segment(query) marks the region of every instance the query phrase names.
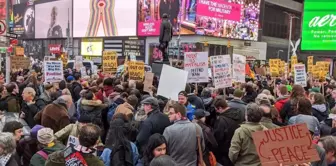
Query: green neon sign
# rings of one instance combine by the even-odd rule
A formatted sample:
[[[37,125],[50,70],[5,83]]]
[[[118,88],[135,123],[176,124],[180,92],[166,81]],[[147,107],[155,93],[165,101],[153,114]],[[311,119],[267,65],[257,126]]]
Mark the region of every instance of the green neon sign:
[[[304,3],[303,19],[302,28],[302,37],[301,50],[323,51],[332,50],[336,50],[336,0],[305,0]]]

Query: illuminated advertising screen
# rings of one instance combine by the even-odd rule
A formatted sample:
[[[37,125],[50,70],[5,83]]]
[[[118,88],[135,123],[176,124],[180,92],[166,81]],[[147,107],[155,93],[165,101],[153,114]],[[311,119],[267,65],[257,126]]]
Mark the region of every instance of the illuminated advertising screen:
[[[70,25],[69,27],[71,30],[72,16],[72,1],[68,0],[50,0],[48,1],[43,1],[46,3],[35,4],[35,26],[36,30],[35,34],[35,38],[66,38],[67,36],[66,29],[67,31],[68,25],[68,20],[70,21]]]
[[[305,0],[304,5],[303,19],[302,26],[302,35],[301,50],[321,51],[336,50],[336,0]]]
[[[161,16],[166,12],[169,16],[169,20],[173,26],[174,34],[178,34],[180,33],[184,35],[193,34],[239,39],[248,40],[258,40],[258,31],[260,8],[260,0],[173,0],[169,1],[165,0],[138,0],[138,36],[156,36],[160,34],[160,30]]]
[[[82,39],[81,46],[81,55],[86,56],[102,56],[103,44],[103,40],[101,39],[91,38],[89,39]]]
[[[34,5],[31,3],[22,3],[24,4],[20,4],[14,5],[13,9],[14,21],[14,27],[13,29],[14,33],[18,34],[18,37],[21,38],[27,38],[31,39],[34,38],[35,30],[35,12]]]
[[[107,0],[103,1],[99,0],[73,0],[74,10],[73,14],[74,16],[74,37],[86,37],[109,36],[136,36],[136,24],[137,0]]]

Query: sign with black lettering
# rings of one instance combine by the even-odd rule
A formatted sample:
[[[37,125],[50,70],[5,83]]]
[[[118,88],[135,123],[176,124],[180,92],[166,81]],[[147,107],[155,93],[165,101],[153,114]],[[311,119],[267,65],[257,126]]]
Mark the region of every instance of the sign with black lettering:
[[[320,160],[319,156],[316,150],[312,141],[311,135],[308,129],[306,124],[296,124],[298,125],[285,126],[285,127],[262,131],[252,133],[253,140],[262,165],[265,166],[285,165],[289,165],[300,164]]]
[[[55,82],[59,82],[63,80],[64,80],[63,69],[63,65],[62,61],[45,61],[44,64],[44,74],[45,82],[53,83]]]
[[[144,62],[136,61],[137,62],[131,61],[129,61],[128,66],[129,64],[128,68],[129,78],[131,80],[140,80],[142,81],[144,77],[145,72],[144,69]]]
[[[184,58],[184,70],[187,71],[188,71],[188,82],[193,83],[197,83],[208,82],[208,52],[186,52]]]

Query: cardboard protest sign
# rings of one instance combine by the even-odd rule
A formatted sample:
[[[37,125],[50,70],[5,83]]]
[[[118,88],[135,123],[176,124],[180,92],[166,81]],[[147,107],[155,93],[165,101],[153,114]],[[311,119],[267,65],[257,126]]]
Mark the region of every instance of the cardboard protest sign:
[[[232,69],[233,71],[232,76],[234,77],[232,77],[235,82],[245,83],[245,71],[246,61],[246,57],[242,55],[234,54],[233,55],[233,62]]]
[[[15,47],[15,55],[18,56],[24,56],[24,48],[22,47]]]
[[[137,62],[131,61],[129,61],[128,66],[129,64],[128,69],[129,79],[132,80],[140,80],[142,81],[144,77],[145,72],[144,69],[144,62],[136,61]]]
[[[208,52],[185,52],[184,61],[184,70],[187,71],[188,71],[188,82],[195,83],[209,82],[208,81]]]
[[[269,130],[260,131],[252,133],[253,140],[262,165],[265,166],[285,165],[289,165],[300,164],[320,160],[319,155],[314,147],[310,133],[307,128],[307,124],[296,124],[298,125],[287,126],[280,128]]]
[[[230,55],[220,55],[218,56],[212,56],[211,58],[211,62],[213,70],[213,83],[216,89],[217,88],[222,88],[231,87],[232,85],[232,77],[231,64],[231,60]]]
[[[294,84],[300,85],[304,87],[308,86],[307,85],[307,79],[305,65],[301,64],[298,64],[294,65]]]
[[[148,72],[146,72],[145,75],[144,85],[144,89],[142,89],[146,92],[147,92],[151,93],[152,91],[152,87],[154,75],[154,73]]]
[[[158,90],[157,95],[160,95],[169,99],[176,101],[178,101],[178,93],[183,90],[185,90],[186,82],[187,84],[188,72],[183,70],[182,70],[172,67],[168,65],[163,65],[161,74],[159,82]]]
[[[30,66],[31,61],[30,60],[28,57],[18,56],[12,56],[10,57],[11,63],[11,69],[28,69]]]
[[[67,148],[68,147],[71,145],[75,146],[80,145],[79,140],[78,138],[70,135],[68,138],[67,144]]]
[[[103,54],[103,71],[104,73],[113,74],[117,72],[117,66],[118,68],[117,59],[117,52],[113,51],[104,51]]]
[[[44,74],[45,82],[53,83],[55,82],[59,82],[63,80],[64,80],[63,69],[63,65],[62,61],[45,61],[44,64]]]

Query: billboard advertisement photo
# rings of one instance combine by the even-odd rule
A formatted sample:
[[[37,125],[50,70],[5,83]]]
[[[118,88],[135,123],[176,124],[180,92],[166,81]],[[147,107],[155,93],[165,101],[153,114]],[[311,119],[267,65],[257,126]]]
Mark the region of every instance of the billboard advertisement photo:
[[[20,4],[14,5],[13,9],[14,21],[14,27],[13,29],[14,33],[18,34],[18,37],[21,38],[31,39],[34,38],[35,32],[35,12],[33,4],[27,3],[22,3],[24,4]]]
[[[49,2],[35,4],[35,27],[36,29],[35,38],[66,38],[67,36],[66,29],[67,31],[68,25],[68,19],[70,22],[70,27],[69,27],[71,30],[72,16],[72,4],[71,0],[49,0]]]
[[[336,50],[336,0],[305,0],[303,13],[302,30],[302,35],[301,50],[306,51],[332,51]]]
[[[74,0],[73,3],[74,7],[73,12],[74,22],[74,37],[84,37],[117,36],[136,36],[136,10],[137,0],[107,0],[103,1],[99,0]]]
[[[81,55],[86,56],[102,56],[103,44],[103,40],[101,39],[94,38],[91,38],[87,39],[82,39],[81,46]]]

